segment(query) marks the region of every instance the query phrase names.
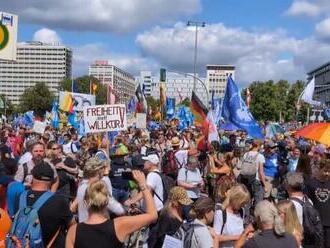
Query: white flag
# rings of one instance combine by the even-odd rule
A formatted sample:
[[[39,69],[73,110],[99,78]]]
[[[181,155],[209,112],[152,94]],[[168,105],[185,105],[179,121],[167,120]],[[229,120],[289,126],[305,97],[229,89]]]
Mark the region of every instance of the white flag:
[[[317,105],[317,106],[321,105],[321,102],[313,100],[313,97],[315,85],[315,78],[314,76],[312,80],[311,80],[303,91],[301,96],[301,100],[309,104],[313,105]]]

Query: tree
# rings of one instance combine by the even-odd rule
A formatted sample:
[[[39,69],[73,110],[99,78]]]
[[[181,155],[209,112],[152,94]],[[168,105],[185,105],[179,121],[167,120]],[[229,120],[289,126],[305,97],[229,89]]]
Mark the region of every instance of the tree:
[[[298,119],[298,121],[303,121],[303,123],[306,119],[307,111],[307,107],[309,107],[305,104],[301,104],[300,110],[298,112],[297,109],[297,103],[298,99],[302,92],[304,88],[305,83],[302,81],[297,80],[294,84],[292,84],[288,93],[286,105],[287,109],[287,120],[290,121]]]
[[[187,97],[179,104],[182,105],[183,105],[187,107],[191,107],[190,106],[191,101],[190,101],[189,97]]]
[[[92,83],[97,85],[96,96],[96,104],[106,104],[107,100],[107,86],[103,84],[97,79],[95,77],[89,76],[84,76],[73,79],[74,83],[74,91],[77,93],[90,94],[90,86]],[[60,90],[67,91],[72,91],[72,80],[70,79],[65,79],[60,82]]]
[[[160,105],[160,101],[159,99],[155,99],[155,98],[151,96],[147,96],[146,99],[148,106],[153,110],[151,111],[155,111],[159,109]]]
[[[1,105],[0,103],[0,113],[2,114],[6,114],[7,116],[13,114],[15,111],[15,107],[8,98],[4,95],[0,95],[0,101]]]
[[[20,99],[20,108],[21,112],[26,112],[32,110],[34,111],[36,117],[37,116],[44,116],[46,111],[50,111],[51,110],[52,102],[54,98],[54,95],[44,83],[36,83],[36,85],[32,87],[26,88]]]

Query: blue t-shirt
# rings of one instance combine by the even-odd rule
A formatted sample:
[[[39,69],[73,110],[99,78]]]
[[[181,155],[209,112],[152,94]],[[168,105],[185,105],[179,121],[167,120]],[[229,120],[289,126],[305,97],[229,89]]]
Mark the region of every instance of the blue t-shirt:
[[[20,201],[16,200],[19,199],[20,195],[25,189],[24,185],[20,182],[16,181],[14,181],[9,184],[8,183],[7,192],[7,206],[8,212],[10,216],[14,216],[18,209],[18,206],[15,205]]]
[[[264,169],[265,176],[271,177],[275,177],[277,174],[278,170],[277,157],[278,157],[277,153],[275,153],[269,156],[265,156],[265,160]]]

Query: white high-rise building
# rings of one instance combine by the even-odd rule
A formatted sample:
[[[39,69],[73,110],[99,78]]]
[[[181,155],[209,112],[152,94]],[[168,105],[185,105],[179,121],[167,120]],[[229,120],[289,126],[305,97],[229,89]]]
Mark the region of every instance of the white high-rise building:
[[[139,77],[136,77],[136,82],[139,83],[144,90],[144,93],[146,97],[149,96],[151,96],[152,90],[153,85],[156,80],[155,79],[152,75],[152,72],[150,71],[141,71]]]
[[[210,96],[212,93],[214,89],[215,97],[218,97],[223,98],[224,96],[228,77],[231,73],[233,80],[235,76],[235,66],[231,65],[207,65],[206,68],[206,82],[209,92]]]
[[[190,99],[192,94],[194,81],[194,78],[190,76],[186,76],[175,73],[168,72],[166,76],[165,88],[166,96],[176,99],[176,103],[178,103],[186,98]],[[204,88],[203,83],[205,86],[205,78],[199,78],[202,82],[197,79],[196,86],[196,94],[205,105],[207,105],[207,101],[206,88]],[[160,89],[159,91],[160,86],[159,79],[157,82],[155,79],[151,90],[151,94],[154,98],[159,99],[160,95]]]
[[[21,96],[26,88],[34,86],[36,83],[41,82],[45,83],[54,94],[57,95],[60,81],[66,78],[71,78],[72,50],[66,47],[58,44],[47,44],[39,42],[25,42],[17,44],[17,57],[16,61],[8,61],[0,60],[0,94],[2,94],[14,104],[18,104]]]
[[[89,66],[89,75],[94,77],[98,79],[102,83],[112,86],[113,92],[116,96],[116,102],[126,104],[129,100],[135,93],[135,78],[130,74],[119,68],[115,66],[110,64],[107,60],[103,61],[97,61]]]

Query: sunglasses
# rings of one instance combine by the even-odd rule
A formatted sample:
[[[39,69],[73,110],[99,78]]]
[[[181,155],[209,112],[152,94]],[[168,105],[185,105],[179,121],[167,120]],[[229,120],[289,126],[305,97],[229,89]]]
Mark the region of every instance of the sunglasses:
[[[59,147],[55,147],[57,148],[52,148],[52,150],[59,150],[61,148]]]

